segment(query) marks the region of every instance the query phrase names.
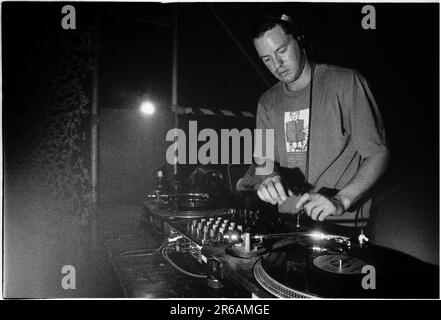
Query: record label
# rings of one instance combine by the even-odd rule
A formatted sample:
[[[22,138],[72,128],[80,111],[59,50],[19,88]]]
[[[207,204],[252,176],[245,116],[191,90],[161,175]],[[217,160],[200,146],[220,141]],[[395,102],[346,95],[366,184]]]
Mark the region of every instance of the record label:
[[[367,264],[364,261],[357,258],[345,255],[323,255],[316,257],[313,261],[314,265],[322,270],[333,273],[338,274],[347,274],[351,275],[360,274],[363,266]]]

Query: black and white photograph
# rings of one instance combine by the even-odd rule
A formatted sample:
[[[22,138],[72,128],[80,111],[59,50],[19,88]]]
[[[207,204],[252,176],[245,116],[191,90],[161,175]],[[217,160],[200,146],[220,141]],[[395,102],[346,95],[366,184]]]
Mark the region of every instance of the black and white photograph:
[[[235,315],[276,315],[272,300],[308,299],[317,300],[440,300],[439,246],[439,60],[439,2],[414,3],[342,2],[115,2],[2,1],[1,6],[2,214],[2,299],[63,299],[168,300],[164,314],[171,316],[213,317]]]

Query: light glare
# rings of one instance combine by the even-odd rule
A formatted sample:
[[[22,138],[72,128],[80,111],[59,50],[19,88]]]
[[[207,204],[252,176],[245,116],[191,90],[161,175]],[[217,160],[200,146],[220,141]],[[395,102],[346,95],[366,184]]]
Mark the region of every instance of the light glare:
[[[149,101],[146,101],[142,103],[140,108],[142,113],[143,113],[147,115],[152,115],[155,111],[155,107],[153,103]]]

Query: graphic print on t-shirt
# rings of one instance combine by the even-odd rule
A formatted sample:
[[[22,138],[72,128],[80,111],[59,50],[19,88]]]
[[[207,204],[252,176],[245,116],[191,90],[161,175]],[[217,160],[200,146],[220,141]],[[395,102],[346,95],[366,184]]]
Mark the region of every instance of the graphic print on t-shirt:
[[[284,116],[285,132],[286,152],[306,152],[308,147],[307,140],[308,142],[309,113],[309,109],[304,109],[302,110],[293,111],[289,112],[285,112]]]

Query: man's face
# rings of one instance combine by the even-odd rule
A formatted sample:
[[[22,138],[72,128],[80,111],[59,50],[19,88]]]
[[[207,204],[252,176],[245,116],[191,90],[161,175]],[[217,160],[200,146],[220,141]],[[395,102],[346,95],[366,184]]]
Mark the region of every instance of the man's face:
[[[299,113],[297,112],[291,112],[290,115],[291,119],[294,121],[298,120],[299,116]]]
[[[260,38],[254,39],[254,44],[258,54],[266,66],[277,79],[288,84],[297,80],[301,72],[304,56],[297,42],[291,35],[287,35],[280,26],[277,26],[272,29],[264,33]]]

